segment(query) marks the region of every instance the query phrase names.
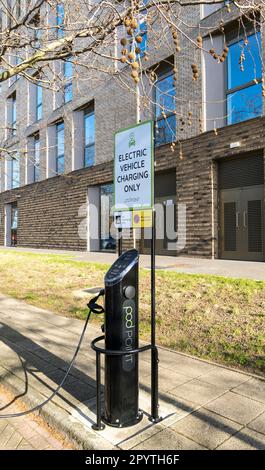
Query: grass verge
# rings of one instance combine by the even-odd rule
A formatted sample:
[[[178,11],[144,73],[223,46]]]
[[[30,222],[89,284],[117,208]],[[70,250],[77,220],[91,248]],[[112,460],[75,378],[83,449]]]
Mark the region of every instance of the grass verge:
[[[156,283],[157,313],[157,340],[159,344],[197,356],[265,375],[265,282],[241,279],[234,279],[205,275],[192,275],[161,271],[157,271]],[[61,315],[84,318],[86,314],[86,298],[77,293],[86,288],[103,285],[104,274],[109,266],[98,264],[73,261],[70,257],[63,255],[50,255],[0,250],[0,292],[40,307],[48,309]],[[140,333],[142,339],[149,340],[150,334],[150,271],[140,270]]]

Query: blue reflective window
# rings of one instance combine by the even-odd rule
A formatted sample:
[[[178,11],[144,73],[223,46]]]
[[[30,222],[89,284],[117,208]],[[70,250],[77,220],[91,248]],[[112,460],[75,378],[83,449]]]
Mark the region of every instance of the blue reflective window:
[[[64,173],[64,124],[65,123],[61,122],[56,125],[56,170],[57,174],[61,174]]]
[[[64,63],[64,74],[65,78],[72,78],[73,72],[73,65],[71,60],[66,60]]]
[[[173,78],[173,74],[163,77],[156,82],[155,95],[155,117],[156,121],[155,132],[155,142],[156,146],[162,145],[176,140],[176,117],[174,113],[176,106],[175,100],[176,92]]]
[[[144,21],[140,23],[139,34],[142,38],[142,42],[137,46],[140,48],[140,57],[142,57],[145,53],[147,50],[147,25],[146,21]]]
[[[36,119],[37,121],[41,119],[42,117],[42,87],[39,83],[37,86],[36,84]]]
[[[228,124],[232,124],[260,116],[262,113],[262,88],[260,83],[262,74],[261,47],[261,43],[260,32],[247,37],[247,41],[242,40],[230,46],[229,50],[227,66],[227,120]],[[254,78],[260,82],[258,83],[253,83]]]
[[[228,60],[227,64],[228,70],[228,89],[234,88],[245,84],[252,81],[254,78],[260,79],[262,74],[261,49],[261,40],[259,31],[256,35],[254,34],[247,38],[248,43],[246,45],[243,40],[231,45],[229,48]],[[244,59],[242,60],[242,64],[239,62],[241,54],[243,54]],[[240,68],[242,65],[242,71]]]
[[[84,146],[85,144],[84,151],[84,166],[87,167],[91,166],[94,164],[95,152],[95,116],[94,112],[88,109],[84,111]]]
[[[11,134],[12,136],[16,135],[16,129],[17,117],[16,100],[16,93],[14,93],[11,97]]]
[[[17,188],[19,187],[20,181],[20,170],[19,159],[17,156],[16,158],[12,158],[11,163],[11,187],[12,189]]]
[[[262,113],[262,91],[261,84],[257,84],[234,92],[228,95],[227,100],[228,124],[232,124],[260,116]]]
[[[135,31],[135,36],[138,36],[137,35],[142,37],[142,42],[140,43],[136,43],[131,36],[128,36],[129,41],[131,44],[131,51],[135,51],[136,46],[140,49],[140,53],[136,54],[137,60],[138,59],[144,55],[147,50],[147,23],[145,17],[146,13],[147,15],[147,10],[143,10],[141,13],[141,17],[140,15],[138,21],[139,26],[138,27]],[[149,0],[143,0],[143,4],[146,6]]]
[[[72,101],[72,95],[73,97],[72,88],[72,82],[68,83],[67,83],[64,88],[64,102],[67,103],[71,101]]]
[[[39,136],[36,136],[34,140],[34,182],[39,181],[40,179],[40,141]]]
[[[62,4],[58,4],[56,8],[57,16],[57,34],[58,38],[60,38],[64,37],[64,5]]]
[[[72,91],[72,85],[73,65],[71,61],[71,60],[68,60],[64,62],[64,77],[66,81],[66,83],[64,87],[64,102],[67,103],[71,101],[72,101],[73,94]]]

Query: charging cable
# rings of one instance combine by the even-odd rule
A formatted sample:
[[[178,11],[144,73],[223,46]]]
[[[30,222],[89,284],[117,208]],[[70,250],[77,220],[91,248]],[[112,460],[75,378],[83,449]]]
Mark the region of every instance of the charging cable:
[[[87,328],[91,313],[99,314],[104,313],[104,307],[96,303],[98,301],[99,297],[104,295],[104,289],[101,289],[99,293],[96,297],[92,298],[87,305],[89,310],[82,332],[76,349],[68,368],[64,377],[60,383],[50,396],[43,402],[28,410],[22,412],[9,414],[0,414],[0,418],[5,419],[19,417],[35,412],[42,408],[56,396],[66,380],[71,370],[75,363],[76,358],[79,352]]]

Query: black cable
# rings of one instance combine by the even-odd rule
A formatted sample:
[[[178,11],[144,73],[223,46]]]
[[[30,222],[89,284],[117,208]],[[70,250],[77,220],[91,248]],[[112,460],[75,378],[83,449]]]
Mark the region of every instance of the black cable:
[[[101,289],[99,293],[95,298],[91,299],[88,305],[89,311],[78,343],[77,347],[64,377],[60,383],[51,395],[43,402],[28,410],[21,412],[9,414],[0,414],[0,419],[7,419],[11,418],[20,417],[31,413],[37,411],[43,407],[49,402],[56,396],[63,385],[69,374],[74,364],[84,338],[87,327],[91,314],[91,313],[100,314],[104,312],[104,308],[96,303],[100,296],[104,295],[104,289]]]

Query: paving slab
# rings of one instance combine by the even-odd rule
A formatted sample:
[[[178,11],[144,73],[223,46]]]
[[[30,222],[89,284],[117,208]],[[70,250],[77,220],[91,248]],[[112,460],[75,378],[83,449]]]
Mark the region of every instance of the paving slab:
[[[231,389],[241,384],[250,380],[251,378],[246,375],[236,371],[218,367],[208,372],[200,377],[202,381],[229,389]]]
[[[261,415],[256,418],[248,424],[248,428],[249,428],[265,435],[265,413],[262,413]]]
[[[200,408],[199,410],[180,420],[172,426],[173,430],[184,435],[189,438],[210,449],[214,449],[243,427],[241,425],[221,416],[207,410]]]
[[[198,379],[193,380],[178,386],[172,390],[170,390],[170,394],[179,397],[184,398],[193,402],[199,405],[204,405],[214,399],[224,394],[227,389],[223,385],[223,387],[205,382]]]
[[[264,382],[259,383],[253,375],[236,371],[174,351],[159,347],[160,370],[159,413],[163,420],[155,425],[150,422],[150,352],[143,354],[140,360],[140,408],[144,410],[144,418],[137,426],[124,429],[106,427],[104,431],[96,432],[90,427],[96,421],[95,390],[95,354],[90,348],[90,341],[102,333],[96,328],[89,325],[81,350],[68,378],[57,396],[42,409],[40,413],[45,420],[74,442],[78,448],[89,449],[211,449],[229,442],[235,434],[240,439],[241,428],[245,426],[244,433],[257,433],[261,436],[264,430],[262,423],[265,406],[262,395]],[[22,400],[26,407],[32,407],[44,401],[60,383],[67,369],[79,339],[84,323],[79,320],[59,317],[52,313],[26,304],[0,294],[0,378],[2,383],[15,393],[17,400]],[[25,426],[25,437],[21,431],[22,419],[14,422],[13,429],[0,422],[0,434],[1,438],[14,443],[18,441],[17,433],[22,435],[22,439],[16,446],[20,449],[34,448],[29,441],[35,434],[35,429]],[[47,437],[43,448],[54,448],[56,444]],[[5,411],[12,410],[12,405],[7,403]],[[257,441],[257,449],[261,444],[261,437]],[[240,445],[231,440],[231,446]],[[246,443],[247,437],[243,436],[242,440]],[[102,373],[105,367],[102,359]]]
[[[255,379],[250,379],[234,389],[234,392],[245,396],[261,402],[265,404],[265,382]]]
[[[194,378],[197,378],[215,369],[217,365],[209,363],[205,361],[198,360],[193,357],[186,355],[180,353],[176,355],[176,353],[165,348],[161,348],[159,357],[161,364],[167,364],[167,369],[171,372],[171,371],[187,376]]]
[[[176,372],[170,371],[170,374],[168,370],[168,369],[164,367],[160,367],[159,370],[159,389],[164,392],[166,392],[170,391],[178,386],[183,384],[192,380],[191,377]],[[145,384],[151,386],[150,364],[149,363],[146,367],[146,371],[148,369],[149,375],[148,373],[148,377],[145,377]]]
[[[168,429],[164,429],[132,448],[134,449],[149,450],[184,450],[207,450],[206,448],[191,440],[182,435],[178,434],[173,431]]]
[[[218,447],[217,450],[265,450],[265,437],[264,435],[249,429],[245,428],[242,430],[240,432],[233,436]]]
[[[207,409],[235,421],[236,422],[242,424],[247,424],[259,415],[265,410],[265,405],[259,402],[243,396],[236,394],[232,392],[227,392],[220,397],[206,405]]]

